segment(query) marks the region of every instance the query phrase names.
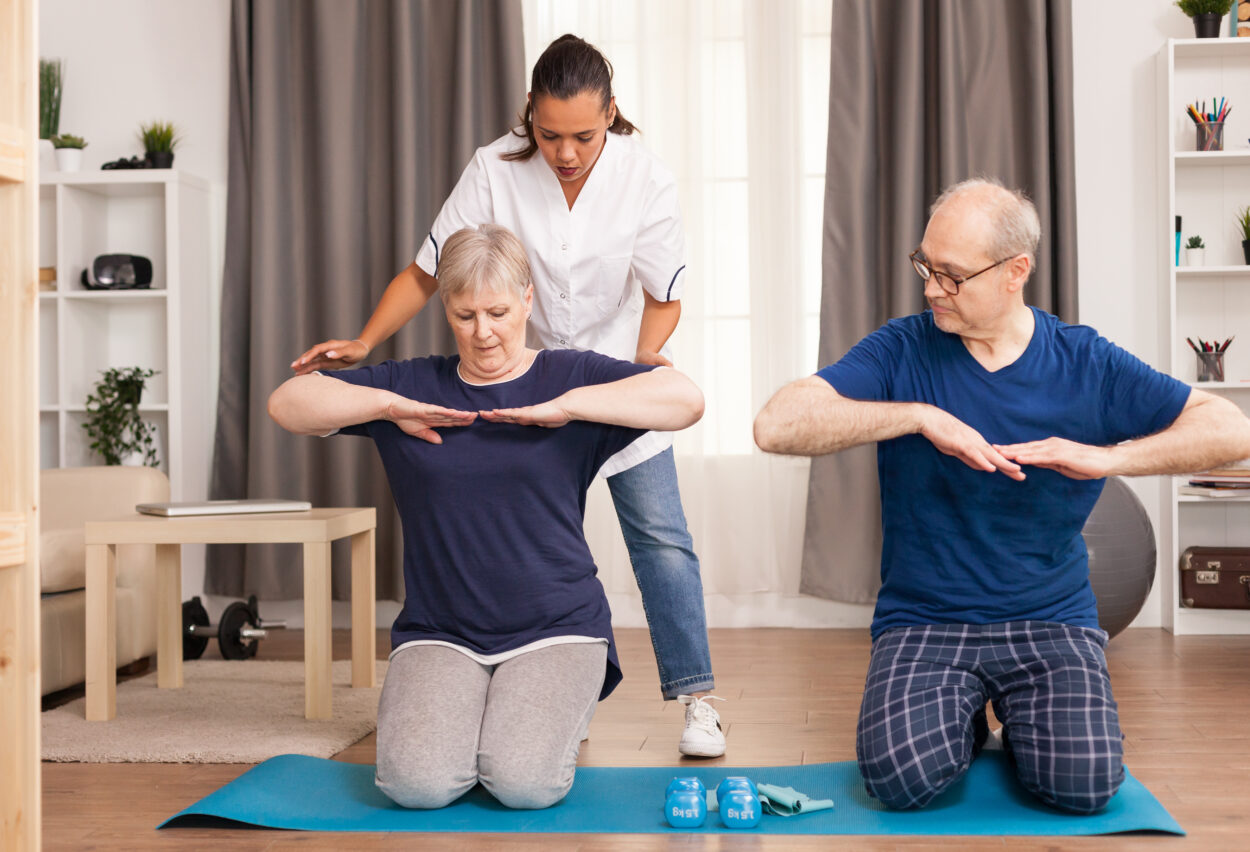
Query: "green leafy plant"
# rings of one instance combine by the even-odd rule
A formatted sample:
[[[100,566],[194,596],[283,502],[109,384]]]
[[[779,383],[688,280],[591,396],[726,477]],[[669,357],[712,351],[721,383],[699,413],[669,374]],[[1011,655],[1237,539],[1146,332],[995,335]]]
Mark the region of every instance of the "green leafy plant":
[[[1250,206],[1241,208],[1237,215],[1236,220],[1241,230],[1243,241],[1250,240]]]
[[[146,380],[156,375],[155,371],[138,367],[105,369],[86,401],[87,418],[83,426],[91,440],[90,448],[100,454],[108,465],[119,465],[127,455],[136,452],[141,453],[146,466],[154,467],[158,465],[155,442],[155,425],[142,419],[139,412],[139,404]]]
[[[1189,237],[1186,246],[1187,249],[1204,249],[1205,245],[1200,235],[1194,235]]]
[[[55,148],[59,149],[64,148],[81,149],[86,148],[88,144],[83,137],[78,136],[71,134],[60,134],[52,137],[51,140]]]
[[[1202,14],[1217,14],[1222,16],[1228,13],[1231,6],[1232,0],[1176,0],[1175,5],[1186,15],[1192,18]]]
[[[40,139],[52,139],[58,132],[64,81],[64,65],[61,59],[41,59],[39,66],[40,96]]]
[[[176,129],[172,122],[155,121],[140,126],[139,136],[146,152],[154,153],[173,152],[181,141],[181,137],[177,133]]]

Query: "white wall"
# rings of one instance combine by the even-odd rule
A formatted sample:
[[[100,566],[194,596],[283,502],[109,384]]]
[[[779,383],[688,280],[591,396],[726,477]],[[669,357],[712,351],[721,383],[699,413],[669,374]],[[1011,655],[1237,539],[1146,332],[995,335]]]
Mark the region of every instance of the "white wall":
[[[1153,242],[1158,231],[1155,169],[1156,123],[1154,57],[1166,38],[1192,36],[1191,24],[1168,0],[1077,0],[1073,6],[1080,319],[1154,365],[1160,361],[1157,251]],[[68,66],[60,129],[87,137],[84,167],[95,169],[104,161],[142,153],[134,135],[140,122],[159,118],[176,122],[185,137],[177,155],[177,167],[207,178],[215,187],[212,245],[211,375],[216,378],[220,274],[223,252],[225,183],[227,172],[227,105],[229,30],[229,0],[41,0],[40,54],[65,58]],[[771,623],[846,623],[860,616],[835,605],[795,598],[769,600],[761,615]],[[752,605],[746,601],[725,601],[711,607],[713,622],[743,623]],[[1155,479],[1133,482],[1157,525],[1162,502]],[[1159,624],[1161,615],[1156,593],[1138,623]],[[202,572],[184,575],[185,598],[202,590]],[[622,608],[625,621],[641,620],[641,613]],[[215,400],[215,387],[203,389]]]
[[[172,121],[183,136],[175,157],[175,168],[206,178],[212,186],[210,232],[204,235],[210,246],[209,295],[209,387],[183,391],[202,393],[209,401],[206,410],[215,410],[221,272],[224,255],[225,192],[227,173],[229,0],[39,0],[39,49],[41,58],[62,58],[65,63],[65,81],[59,131],[83,136],[87,141],[82,169],[97,170],[103,162],[144,154],[137,136],[139,125],[156,120]],[[201,548],[188,548],[184,558],[184,598],[199,593],[203,587],[203,557]],[[189,462],[207,469],[212,447],[192,448]]]
[[[1159,252],[1160,212],[1157,195],[1158,120],[1155,60],[1167,38],[1192,38],[1192,23],[1168,0],[1073,0],[1074,92],[1080,320],[1156,367],[1161,365],[1168,344],[1160,338],[1161,318]],[[1128,480],[1148,510],[1157,531],[1165,508],[1158,477]],[[1156,626],[1163,623],[1159,588],[1173,569],[1168,558],[1162,555],[1155,587],[1135,626]]]

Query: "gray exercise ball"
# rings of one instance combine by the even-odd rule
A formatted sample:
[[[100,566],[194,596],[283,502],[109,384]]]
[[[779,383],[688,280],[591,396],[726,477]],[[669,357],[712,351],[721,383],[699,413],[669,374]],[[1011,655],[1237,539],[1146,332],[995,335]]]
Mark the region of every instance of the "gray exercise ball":
[[[1156,571],[1156,546],[1153,528],[1144,506],[1131,489],[1120,478],[1109,478],[1082,532],[1089,554],[1090,579],[1097,602],[1099,625],[1112,637],[1127,627],[1141,610],[1152,587]]]

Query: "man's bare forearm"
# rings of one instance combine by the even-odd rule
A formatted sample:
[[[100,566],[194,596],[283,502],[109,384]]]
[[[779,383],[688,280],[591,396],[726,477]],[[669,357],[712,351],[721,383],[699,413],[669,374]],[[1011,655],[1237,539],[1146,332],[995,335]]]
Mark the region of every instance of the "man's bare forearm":
[[[786,386],[776,393],[756,418],[754,432],[757,445],[767,452],[805,456],[816,456],[836,452],[863,444],[886,440],[923,431],[926,405],[918,403],[871,402],[851,400],[841,396],[825,381],[817,377],[808,377]]]
[[[1230,401],[1195,389],[1190,402],[1170,427],[1156,434],[1112,448],[1113,461],[1109,475],[1137,476],[1161,474],[1182,474],[1211,469],[1250,457],[1250,420]]]

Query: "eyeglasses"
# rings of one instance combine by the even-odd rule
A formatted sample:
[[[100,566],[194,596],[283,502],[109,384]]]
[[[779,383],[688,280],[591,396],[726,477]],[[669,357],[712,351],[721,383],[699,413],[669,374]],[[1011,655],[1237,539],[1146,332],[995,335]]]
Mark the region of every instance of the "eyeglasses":
[[[953,276],[935,269],[920,254],[920,249],[918,248],[909,255],[909,259],[918,275],[927,283],[931,278],[935,279],[943,291],[950,295],[957,295],[961,286],[969,280],[990,270],[1014,258],[1015,256],[1004,258],[978,271],[966,276]]]

